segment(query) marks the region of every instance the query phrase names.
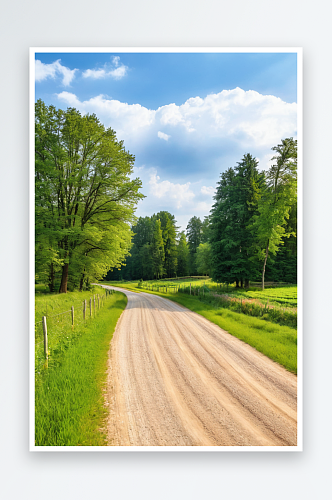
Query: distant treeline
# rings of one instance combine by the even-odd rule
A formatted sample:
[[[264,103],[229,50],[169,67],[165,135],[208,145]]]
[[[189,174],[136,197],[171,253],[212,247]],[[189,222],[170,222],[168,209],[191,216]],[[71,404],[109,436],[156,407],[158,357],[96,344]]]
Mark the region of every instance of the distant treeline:
[[[223,172],[217,186],[214,204],[210,214],[202,220],[195,216],[190,219],[185,232],[179,232],[176,223],[175,216],[164,210],[149,217],[140,217],[132,229],[134,234],[131,255],[127,257],[125,266],[108,272],[105,279],[110,280],[145,280],[157,278],[204,274],[209,274],[216,282],[235,283],[240,286],[247,286],[249,281],[266,280],[297,283],[297,245],[296,241],[297,225],[297,142],[292,138],[283,140],[278,146],[271,149],[276,153],[272,159],[272,165],[268,171],[258,172],[258,160],[247,153],[235,167]]]

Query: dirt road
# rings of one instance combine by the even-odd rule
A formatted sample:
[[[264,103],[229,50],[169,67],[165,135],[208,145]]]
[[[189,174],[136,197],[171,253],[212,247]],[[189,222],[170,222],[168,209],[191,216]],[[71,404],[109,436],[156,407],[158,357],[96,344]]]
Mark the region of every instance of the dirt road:
[[[120,290],[127,294],[128,304],[119,321],[114,336],[110,353],[108,383],[108,402],[110,410],[108,430],[109,444],[117,446],[295,446],[297,442],[297,378],[280,366],[202,317],[177,304],[154,295]]]

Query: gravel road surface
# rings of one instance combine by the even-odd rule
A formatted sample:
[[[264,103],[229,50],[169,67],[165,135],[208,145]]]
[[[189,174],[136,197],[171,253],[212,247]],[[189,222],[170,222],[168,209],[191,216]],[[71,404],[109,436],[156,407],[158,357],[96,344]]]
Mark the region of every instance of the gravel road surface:
[[[169,300],[148,293],[136,293],[114,287],[128,296],[128,304],[119,321],[112,341],[109,360],[107,401],[110,411],[108,426],[109,444],[115,446],[297,446],[297,377],[255,350],[199,315]]]

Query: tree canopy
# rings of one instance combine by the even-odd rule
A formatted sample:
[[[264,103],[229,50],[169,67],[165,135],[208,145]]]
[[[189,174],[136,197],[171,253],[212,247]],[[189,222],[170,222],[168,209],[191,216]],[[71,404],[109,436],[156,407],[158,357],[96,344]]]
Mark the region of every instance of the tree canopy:
[[[105,128],[95,115],[81,115],[76,109],[58,110],[53,106],[47,106],[39,99],[35,107],[35,181],[36,233],[36,275],[48,281],[53,292],[57,276],[60,281],[59,292],[67,292],[68,281],[73,288],[78,285],[82,288],[93,279],[99,279],[105,275],[110,268],[120,267],[128,254],[131,246],[131,224],[135,221],[134,212],[137,202],[144,196],[138,191],[141,187],[141,180],[129,178],[133,171],[134,156],[124,149],[123,141],[118,141],[112,128]]]

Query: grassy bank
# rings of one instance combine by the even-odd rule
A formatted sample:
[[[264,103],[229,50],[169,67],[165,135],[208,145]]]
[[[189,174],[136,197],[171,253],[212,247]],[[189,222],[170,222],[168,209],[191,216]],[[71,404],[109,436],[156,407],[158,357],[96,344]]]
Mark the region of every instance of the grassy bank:
[[[122,293],[117,292],[108,297],[103,306],[94,317],[75,326],[74,333],[67,329],[67,341],[64,345],[60,342],[49,359],[53,361],[48,369],[41,369],[36,374],[35,409],[35,445],[40,446],[101,446],[106,445],[106,434],[103,428],[107,412],[104,403],[104,393],[106,382],[107,359],[110,342],[117,322],[128,300]],[[69,293],[65,295],[48,296],[48,311],[53,305],[53,311],[65,308],[76,298]],[[81,292],[79,299],[80,304],[84,298]],[[36,300],[37,306],[45,306]],[[39,297],[42,303],[46,298]]]

